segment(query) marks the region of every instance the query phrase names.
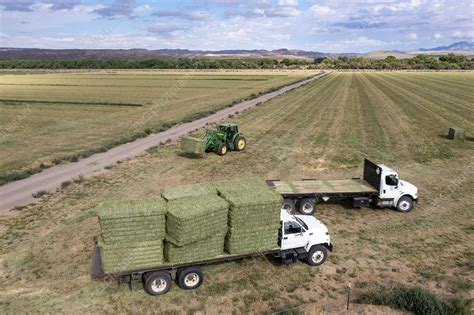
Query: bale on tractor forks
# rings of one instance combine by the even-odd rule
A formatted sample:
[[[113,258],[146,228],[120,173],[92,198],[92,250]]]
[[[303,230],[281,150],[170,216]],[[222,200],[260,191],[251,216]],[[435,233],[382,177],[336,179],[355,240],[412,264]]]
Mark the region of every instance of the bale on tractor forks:
[[[206,149],[206,141],[203,139],[186,136],[181,139],[181,148],[184,153],[194,155],[201,155],[205,153]]]

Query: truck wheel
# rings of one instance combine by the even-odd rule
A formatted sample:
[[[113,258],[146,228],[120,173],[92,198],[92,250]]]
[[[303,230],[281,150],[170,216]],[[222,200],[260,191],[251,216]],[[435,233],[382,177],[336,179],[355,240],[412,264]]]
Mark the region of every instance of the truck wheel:
[[[295,205],[294,201],[291,199],[285,198],[281,206],[281,210],[284,210],[290,213],[294,212],[295,208],[296,208]]]
[[[312,200],[308,198],[304,199],[303,199],[299,202],[299,206],[298,208],[300,213],[301,213],[304,215],[310,215],[314,213],[315,209],[315,202]]]
[[[149,294],[154,296],[166,294],[171,288],[171,276],[166,272],[154,272],[146,274],[144,282],[145,287],[145,291]]]
[[[246,141],[245,137],[241,136],[238,136],[234,141],[233,146],[234,144],[234,150],[237,151],[243,151],[246,147]]]
[[[199,287],[202,283],[204,279],[203,273],[199,267],[186,267],[178,271],[178,284],[182,289],[187,290],[195,289]]]
[[[221,144],[218,146],[217,153],[220,156],[224,156],[227,152],[227,148],[226,144]]]
[[[324,246],[320,245],[314,245],[316,246],[312,246],[312,247],[308,253],[307,259],[307,263],[312,266],[316,266],[320,265],[324,263],[327,257],[327,250]]]
[[[404,196],[400,198],[397,205],[397,210],[401,212],[408,212],[412,210],[414,203],[413,204],[413,199],[407,196]]]

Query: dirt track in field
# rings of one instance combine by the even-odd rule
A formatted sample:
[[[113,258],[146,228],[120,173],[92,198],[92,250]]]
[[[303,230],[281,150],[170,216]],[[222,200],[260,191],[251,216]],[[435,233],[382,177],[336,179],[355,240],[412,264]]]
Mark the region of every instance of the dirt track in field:
[[[324,73],[294,84],[289,85],[278,90],[248,101],[241,102],[231,107],[219,111],[211,115],[191,122],[178,125],[167,130],[123,145],[118,146],[106,152],[93,155],[77,162],[55,166],[25,179],[7,184],[0,187],[0,215],[5,215],[12,212],[8,210],[32,203],[36,200],[32,195],[39,191],[53,192],[60,187],[63,182],[70,181],[82,175],[86,177],[96,175],[102,172],[105,167],[115,164],[119,161],[132,158],[144,153],[150,147],[157,146],[169,140],[176,140],[185,135],[197,129],[204,127],[208,124],[220,121],[227,118],[228,116],[245,110],[255,106],[259,103],[265,102],[320,78],[326,74]]]

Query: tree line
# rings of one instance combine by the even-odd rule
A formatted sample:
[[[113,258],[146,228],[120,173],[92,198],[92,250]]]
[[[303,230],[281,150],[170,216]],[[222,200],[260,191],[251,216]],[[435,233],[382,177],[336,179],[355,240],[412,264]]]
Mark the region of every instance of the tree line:
[[[163,59],[158,58],[142,60],[94,60],[90,59],[72,60],[0,60],[0,69],[342,69],[363,69],[386,70],[418,69],[445,70],[465,70],[474,69],[474,60],[462,55],[449,54],[445,56],[435,57],[423,55],[400,59],[393,56],[389,56],[383,59],[377,59],[361,57],[316,58],[312,60],[308,59],[292,59],[288,58],[280,59],[263,58],[255,59],[225,59],[191,58]]]

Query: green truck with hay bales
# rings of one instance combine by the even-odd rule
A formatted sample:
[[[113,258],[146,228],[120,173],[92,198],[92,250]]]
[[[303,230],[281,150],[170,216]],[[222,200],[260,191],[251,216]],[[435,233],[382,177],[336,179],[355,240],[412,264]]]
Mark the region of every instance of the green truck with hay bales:
[[[116,200],[102,203],[96,209],[102,233],[95,244],[92,259],[92,276],[100,278],[109,276],[131,285],[134,280],[142,280],[145,291],[151,295],[161,295],[169,292],[173,278],[182,289],[194,289],[200,286],[205,278],[200,268],[205,265],[259,256],[272,256],[287,264],[303,259],[313,266],[321,265],[326,259],[328,252],[333,250],[327,227],[313,216],[293,215],[281,210],[282,196],[267,186],[263,180],[252,178],[222,182],[190,185],[163,189],[160,197],[135,200]]]
[[[233,123],[221,123],[216,130],[207,130],[201,138],[197,138],[188,136],[182,137],[181,142],[181,149],[185,154],[200,155],[204,154],[206,152],[214,152],[221,156],[225,155],[229,150],[240,151],[244,151],[247,145],[246,138],[240,133],[237,125]]]

